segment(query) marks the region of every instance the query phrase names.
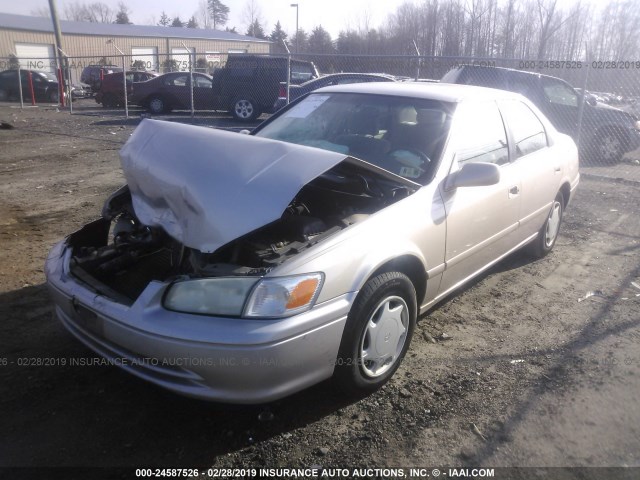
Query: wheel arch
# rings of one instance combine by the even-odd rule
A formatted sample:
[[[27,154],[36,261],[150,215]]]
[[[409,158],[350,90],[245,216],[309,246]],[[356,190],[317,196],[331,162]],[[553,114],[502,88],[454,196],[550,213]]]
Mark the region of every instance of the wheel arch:
[[[382,273],[396,271],[405,274],[413,284],[416,294],[417,308],[419,309],[424,299],[426,293],[427,279],[427,273],[423,262],[416,256],[412,254],[404,254],[385,261],[376,268],[365,280],[363,285],[373,278]]]
[[[570,198],[571,192],[570,184],[568,182],[564,182],[561,186],[559,191],[562,193],[563,197],[563,208],[566,208],[568,204]]]
[[[614,134],[622,141],[625,148],[627,147],[630,139],[629,134],[623,126],[612,124],[605,124],[607,125],[602,125],[597,128],[594,138],[597,142],[603,135],[610,134]]]

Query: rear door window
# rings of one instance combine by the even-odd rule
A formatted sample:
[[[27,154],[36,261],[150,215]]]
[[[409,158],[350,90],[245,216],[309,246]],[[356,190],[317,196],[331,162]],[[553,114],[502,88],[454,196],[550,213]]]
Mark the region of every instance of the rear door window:
[[[499,165],[507,164],[509,160],[507,138],[501,114],[495,102],[471,102],[460,105],[455,114],[457,146],[456,151],[459,166],[469,163],[493,163]]]
[[[188,79],[188,75],[177,75],[179,76],[175,76],[165,79],[165,85],[172,86],[179,86],[183,87],[187,86]]]
[[[557,80],[546,78],[542,79],[544,93],[550,103],[566,106],[577,107],[578,105],[578,96],[574,90],[569,85]]]
[[[194,78],[194,85],[195,87],[204,88],[212,88],[212,84],[211,80],[207,79],[206,77],[196,76]]]

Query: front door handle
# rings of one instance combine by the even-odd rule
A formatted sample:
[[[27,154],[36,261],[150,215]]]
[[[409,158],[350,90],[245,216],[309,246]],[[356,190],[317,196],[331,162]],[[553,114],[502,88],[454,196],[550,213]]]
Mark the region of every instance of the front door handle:
[[[518,186],[512,186],[509,190],[509,198],[512,198],[518,196],[520,191]]]

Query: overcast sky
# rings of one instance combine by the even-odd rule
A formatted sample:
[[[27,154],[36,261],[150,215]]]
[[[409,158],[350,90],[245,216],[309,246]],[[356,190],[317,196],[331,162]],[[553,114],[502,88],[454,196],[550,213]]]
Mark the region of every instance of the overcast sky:
[[[371,28],[377,26],[385,19],[387,13],[394,11],[405,0],[255,0],[261,11],[266,33],[270,33],[276,21],[280,20],[285,32],[294,33],[296,20],[295,9],[289,5],[297,2],[299,6],[299,26],[308,32],[315,26],[320,24],[331,33],[332,37],[336,38],[339,32],[349,26],[356,27],[368,16]],[[157,22],[163,9],[171,17],[178,15],[184,21],[198,11],[199,0],[125,0],[131,11],[130,20],[136,24],[150,24],[153,19]],[[48,0],[22,0],[18,1],[0,0],[0,12],[29,15],[33,10],[40,8],[48,8]],[[230,8],[229,27],[236,26],[238,33],[245,33],[246,29],[243,13],[247,0],[222,0]],[[77,0],[55,0],[62,20],[65,4],[77,2]],[[120,0],[99,0],[116,9]],[[96,0],[79,0],[82,3],[90,3]]]

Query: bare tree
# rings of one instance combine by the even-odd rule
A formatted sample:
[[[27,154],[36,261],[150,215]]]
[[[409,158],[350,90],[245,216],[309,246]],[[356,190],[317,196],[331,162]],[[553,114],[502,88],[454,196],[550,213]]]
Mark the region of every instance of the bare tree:
[[[198,9],[195,15],[203,29],[211,29],[211,20],[209,12],[208,4],[208,0],[199,0]]]
[[[99,23],[114,23],[116,12],[103,2],[96,2],[88,4],[77,2],[73,2],[65,5],[64,10],[64,17],[68,20],[75,21]]]
[[[557,9],[557,0],[537,0],[537,10],[539,22],[539,34],[537,59],[543,59],[547,52],[547,47],[551,38],[575,13],[563,17],[563,13]]]
[[[243,20],[248,27],[257,23],[262,25],[262,12],[259,6],[255,0],[247,0],[244,7],[242,14]]]
[[[31,10],[30,13],[32,16],[41,17],[45,17],[49,18],[50,16],[50,9],[47,7],[42,6]]]
[[[640,49],[640,6],[633,0],[618,0],[607,4],[600,13],[600,22],[596,27],[593,35],[594,53],[601,59],[626,59],[638,54]]]

